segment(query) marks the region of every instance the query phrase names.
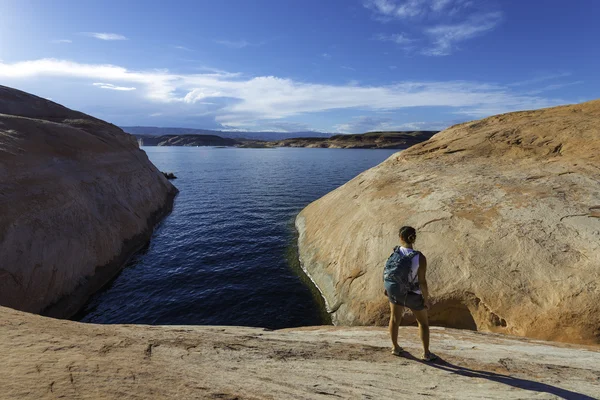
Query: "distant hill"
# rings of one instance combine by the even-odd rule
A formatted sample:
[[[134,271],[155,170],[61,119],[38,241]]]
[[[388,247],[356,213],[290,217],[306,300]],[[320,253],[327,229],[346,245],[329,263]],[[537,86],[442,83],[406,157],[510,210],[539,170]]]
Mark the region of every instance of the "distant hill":
[[[302,147],[313,148],[352,148],[375,149],[402,149],[427,140],[438,131],[407,131],[405,132],[370,132],[363,134],[341,134],[328,137],[298,137],[280,140],[272,140],[268,141],[252,139],[235,139],[209,134],[173,134],[156,136],[148,134],[134,134],[140,145],[147,146],[232,146],[246,148]],[[218,132],[205,130],[202,132]]]
[[[438,131],[401,131],[399,132],[370,132],[363,134],[341,134],[332,136],[328,138],[311,137],[287,139],[268,143],[273,147],[301,147],[324,148],[382,148],[397,149],[406,148],[429,139]]]
[[[234,139],[221,137],[214,135],[183,134],[181,135],[164,135],[160,136],[146,135],[141,135],[138,134],[134,135],[141,145],[146,146],[234,146],[240,143]]]
[[[310,131],[304,132],[267,132],[263,131],[251,132],[225,131],[185,128],[181,128],[137,126],[125,126],[120,128],[126,132],[134,135],[155,136],[178,135],[212,135],[219,136],[223,138],[242,139],[272,141],[292,138],[307,137],[329,137],[333,134],[327,133]]]

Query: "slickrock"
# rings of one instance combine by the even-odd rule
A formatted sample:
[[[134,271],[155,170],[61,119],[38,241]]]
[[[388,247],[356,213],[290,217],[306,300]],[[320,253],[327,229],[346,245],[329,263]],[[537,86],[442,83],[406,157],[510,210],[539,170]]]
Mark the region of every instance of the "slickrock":
[[[133,137],[115,126],[52,102],[11,88],[0,86],[0,304],[21,310],[67,316],[76,312],[89,295],[117,273],[129,256],[147,242],[155,224],[171,207],[176,190],[150,162]]]
[[[344,398],[383,399],[411,398],[418,399],[592,399],[600,396],[600,354],[596,349],[555,344],[520,338],[435,327],[432,332],[433,348],[442,359],[430,365],[419,361],[420,351],[416,329],[412,327],[401,327],[400,339],[406,350],[403,358],[390,355],[389,340],[384,328],[354,327],[320,327],[267,331],[257,328],[229,327],[92,325],[41,317],[0,307],[0,352],[2,359],[0,370],[0,399],[172,399],[321,399]]]
[[[418,231],[417,246],[428,258],[428,280],[433,302],[431,318],[433,324],[577,343],[600,343],[600,99],[582,104],[506,114],[454,126],[417,145],[395,155],[306,207],[297,218],[301,262],[324,296],[335,323],[342,325],[386,324],[389,313],[387,299],[383,296],[382,267],[398,239],[398,227],[412,224]]]

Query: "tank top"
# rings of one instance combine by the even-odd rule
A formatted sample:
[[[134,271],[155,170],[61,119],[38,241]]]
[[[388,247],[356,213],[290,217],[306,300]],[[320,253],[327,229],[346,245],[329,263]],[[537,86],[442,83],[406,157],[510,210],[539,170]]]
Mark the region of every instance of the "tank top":
[[[417,284],[419,282],[418,277],[418,272],[420,260],[420,254],[418,254],[412,258],[411,263],[412,261],[411,268],[411,272],[409,276],[409,279]],[[403,247],[399,245],[399,251],[404,255],[408,255],[416,251],[416,250]],[[414,293],[421,294],[421,290],[420,289],[413,291]]]

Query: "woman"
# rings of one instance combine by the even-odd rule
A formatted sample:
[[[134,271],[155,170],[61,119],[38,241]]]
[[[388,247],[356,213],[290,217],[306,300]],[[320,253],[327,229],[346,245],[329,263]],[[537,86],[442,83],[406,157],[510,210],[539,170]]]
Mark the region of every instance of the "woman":
[[[388,297],[390,304],[391,312],[389,324],[389,330],[393,346],[392,354],[399,356],[403,350],[398,344],[397,340],[398,336],[398,329],[401,322],[405,307],[409,308],[415,316],[419,327],[420,336],[423,346],[423,352],[422,359],[425,361],[433,361],[438,357],[429,351],[429,326],[428,322],[429,296],[428,288],[426,278],[427,261],[424,255],[413,248],[416,238],[416,231],[413,227],[407,226],[403,226],[399,231],[400,246],[395,248],[395,252],[402,256],[409,257],[411,263],[409,275],[409,279],[413,288],[404,295],[397,297],[387,291],[384,292]]]

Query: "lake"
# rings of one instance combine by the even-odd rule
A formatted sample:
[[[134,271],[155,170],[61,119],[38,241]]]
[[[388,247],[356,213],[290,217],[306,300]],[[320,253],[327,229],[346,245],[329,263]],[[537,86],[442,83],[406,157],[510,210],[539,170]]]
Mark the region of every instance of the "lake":
[[[75,319],[86,322],[142,324],[229,325],[265,327],[273,329],[329,323],[318,293],[298,266],[294,218],[304,207],[367,169],[380,163],[398,150],[280,148],[272,149],[253,149],[193,147],[143,147],[152,162],[162,171],[174,172],[178,179],[172,181],[180,190],[172,213],[157,227],[148,247],[136,255],[119,276],[104,289],[93,296]]]

